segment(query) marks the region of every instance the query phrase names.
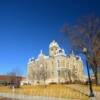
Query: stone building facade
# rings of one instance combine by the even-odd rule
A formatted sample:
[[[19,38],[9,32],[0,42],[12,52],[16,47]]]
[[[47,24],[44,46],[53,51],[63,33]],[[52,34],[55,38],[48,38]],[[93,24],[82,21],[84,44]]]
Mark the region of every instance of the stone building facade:
[[[43,82],[50,83],[54,82],[59,83],[79,81],[83,82],[82,81],[84,80],[83,63],[80,57],[75,55],[73,52],[70,55],[66,55],[64,49],[60,48],[57,42],[56,41],[52,41],[49,46],[49,56],[46,56],[46,55],[42,53],[42,50],[40,53],[37,58],[38,59],[31,58],[29,59],[28,66],[28,79],[32,81],[34,83],[41,83]]]

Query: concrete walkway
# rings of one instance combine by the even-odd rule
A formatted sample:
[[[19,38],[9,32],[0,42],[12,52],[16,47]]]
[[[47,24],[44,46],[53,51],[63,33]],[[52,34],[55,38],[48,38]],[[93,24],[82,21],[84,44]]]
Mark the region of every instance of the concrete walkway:
[[[4,93],[0,93],[0,96],[3,97],[10,98],[14,100],[71,100],[69,99],[57,98],[53,97],[49,97],[37,96],[32,96],[26,95],[18,94]]]
[[[13,99],[4,97],[0,97],[0,100],[19,100],[17,99]]]

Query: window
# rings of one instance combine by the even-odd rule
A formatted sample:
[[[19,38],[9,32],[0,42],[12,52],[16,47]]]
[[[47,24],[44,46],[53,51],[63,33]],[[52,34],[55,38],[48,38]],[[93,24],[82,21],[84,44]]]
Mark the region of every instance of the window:
[[[62,53],[62,50],[59,50],[59,53]]]
[[[76,57],[76,60],[79,60],[79,57]]]

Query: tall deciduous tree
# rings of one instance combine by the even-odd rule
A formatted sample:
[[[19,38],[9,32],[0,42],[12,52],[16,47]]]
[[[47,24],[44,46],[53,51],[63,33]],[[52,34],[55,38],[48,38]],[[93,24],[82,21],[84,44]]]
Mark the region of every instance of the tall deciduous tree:
[[[21,76],[17,76],[16,72],[9,72],[7,75],[9,79],[11,89],[13,87],[19,88],[20,86],[20,81],[22,80]]]
[[[87,48],[88,52],[88,60],[91,67],[94,73],[96,81],[96,84],[98,84],[98,78],[100,78],[100,77],[97,77],[97,68],[99,68],[100,66],[100,17],[98,17],[94,15],[90,15],[88,16],[80,17],[77,22],[73,25],[64,25],[64,28],[63,26],[62,30],[65,34],[65,36],[69,37],[71,41],[72,45],[72,47],[76,50],[83,50],[84,47]]]

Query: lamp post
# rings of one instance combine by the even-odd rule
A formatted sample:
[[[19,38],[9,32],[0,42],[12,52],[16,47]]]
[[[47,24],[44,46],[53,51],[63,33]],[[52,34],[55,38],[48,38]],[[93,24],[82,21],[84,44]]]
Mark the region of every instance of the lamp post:
[[[89,81],[89,85],[90,93],[89,97],[94,97],[94,95],[92,87],[92,82],[90,77],[90,73],[88,63],[88,58],[86,58],[86,64],[88,76]],[[88,54],[87,48],[83,48],[83,52],[86,56],[87,57],[88,57],[87,53]]]

